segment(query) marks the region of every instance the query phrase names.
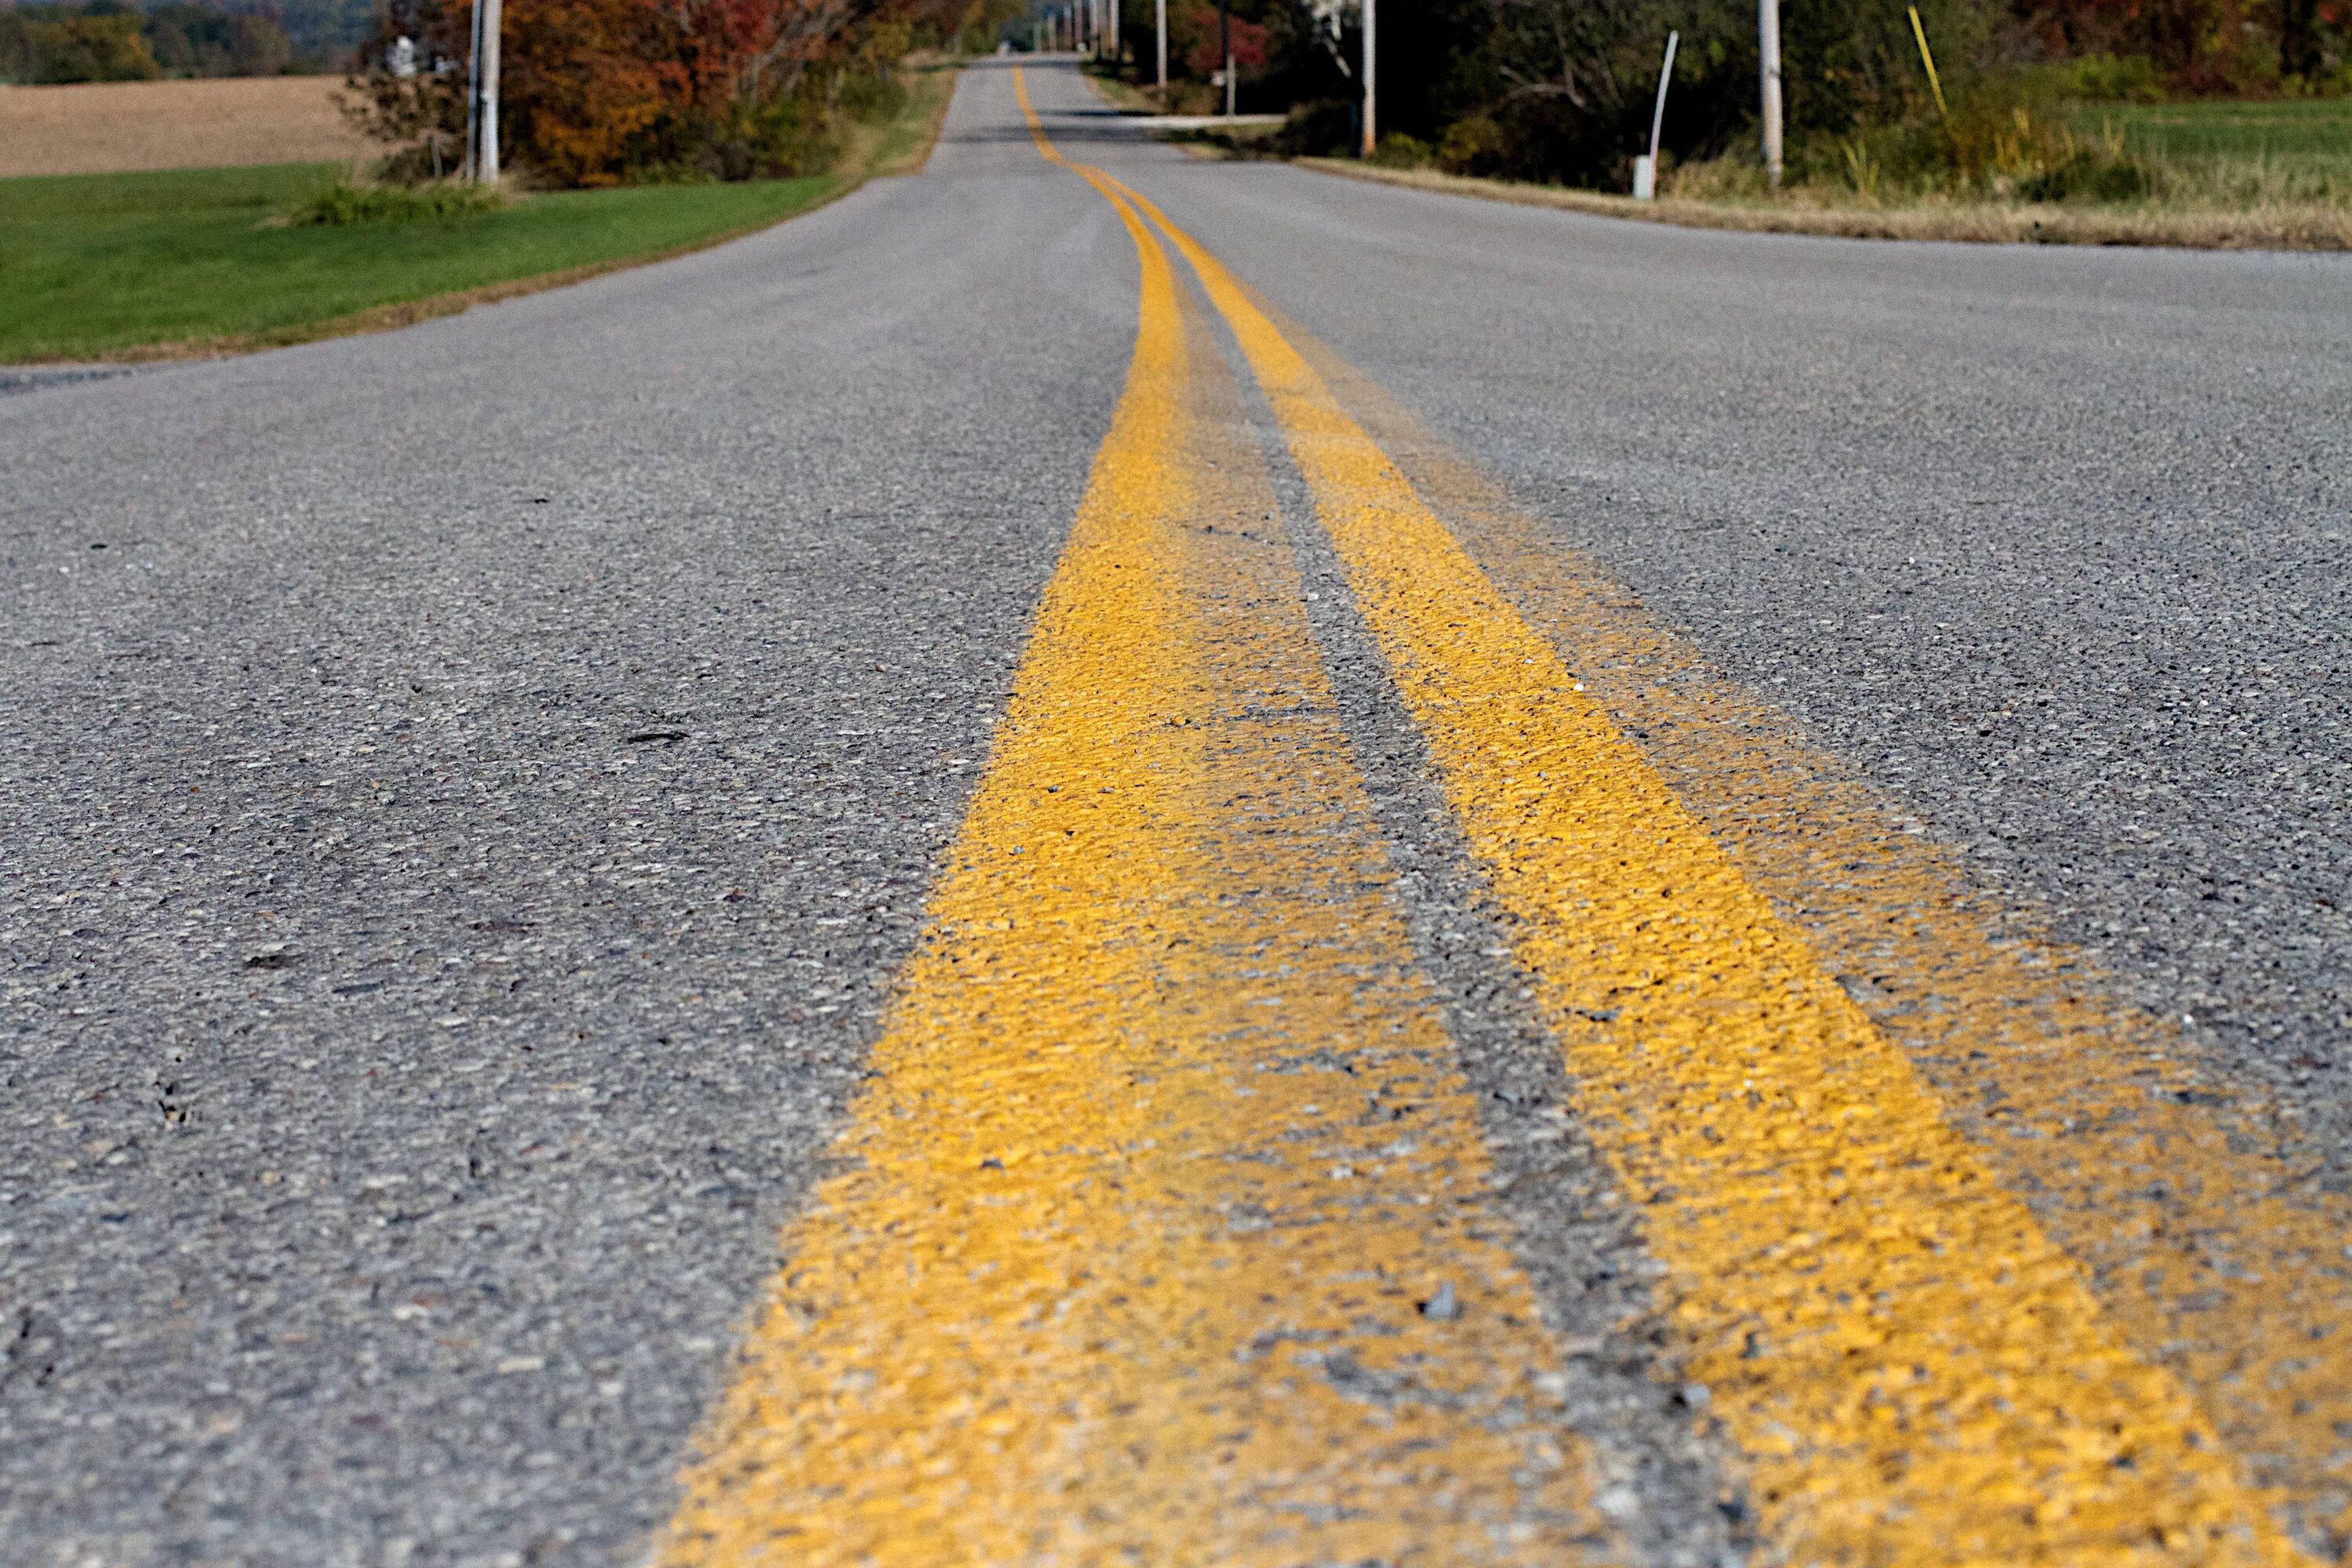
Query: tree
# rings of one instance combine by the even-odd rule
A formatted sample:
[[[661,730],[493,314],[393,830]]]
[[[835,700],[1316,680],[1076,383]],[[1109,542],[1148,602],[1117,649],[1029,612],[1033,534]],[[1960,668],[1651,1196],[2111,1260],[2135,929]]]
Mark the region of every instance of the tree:
[[[134,13],[110,15],[64,15],[53,19],[25,21],[24,33],[39,59],[38,80],[56,83],[100,80],[131,80],[158,79],[163,73],[142,32],[142,18]]]

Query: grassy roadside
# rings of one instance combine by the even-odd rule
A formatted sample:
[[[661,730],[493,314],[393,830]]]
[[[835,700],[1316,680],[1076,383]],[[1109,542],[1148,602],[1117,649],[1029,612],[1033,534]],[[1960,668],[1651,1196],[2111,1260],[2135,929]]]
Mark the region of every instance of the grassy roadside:
[[[2065,203],[1925,202],[1906,205],[1835,205],[1802,191],[1776,201],[1697,200],[1667,196],[1646,204],[1613,194],[1449,174],[1432,170],[1388,168],[1349,160],[1301,158],[1300,165],[1353,179],[1680,226],[1885,239],[2209,248],[2352,249],[2352,210],[2312,205],[2260,203],[2240,210],[2203,210]]]
[[[236,353],[403,325],[714,245],[812,209],[873,177],[918,169],[928,156],[954,82],[953,64],[910,67],[903,110],[884,123],[854,126],[835,171],[792,180],[541,194],[498,212],[448,222],[285,226],[268,221],[344,175],[339,163],[147,173],[0,180],[0,363],[124,362]]]
[[[1802,184],[1777,194],[1765,191],[1760,172],[1734,159],[1668,171],[1661,199],[1644,204],[1608,192],[1454,174],[1436,169],[1309,156],[1291,162],[1345,178],[1681,226],[1886,239],[2339,251],[2352,249],[2352,100],[2075,106],[2068,118],[2068,131],[2084,144],[2106,146],[2158,164],[2168,195],[2131,201],[2048,201],[1867,194],[1836,183]],[[1211,156],[1269,157],[1267,138],[1211,131],[1182,138],[1187,150]]]

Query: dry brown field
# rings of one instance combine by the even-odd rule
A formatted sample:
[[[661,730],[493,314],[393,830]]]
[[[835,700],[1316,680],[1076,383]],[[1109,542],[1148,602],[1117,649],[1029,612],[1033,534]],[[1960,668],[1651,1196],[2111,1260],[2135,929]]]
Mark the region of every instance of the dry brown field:
[[[339,111],[334,96],[342,84],[341,77],[280,77],[35,86],[0,86],[0,177],[339,160],[373,156],[381,150],[351,129]]]

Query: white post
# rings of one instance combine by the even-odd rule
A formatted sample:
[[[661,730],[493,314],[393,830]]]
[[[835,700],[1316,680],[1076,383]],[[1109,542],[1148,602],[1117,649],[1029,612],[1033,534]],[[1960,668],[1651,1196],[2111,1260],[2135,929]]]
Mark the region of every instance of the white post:
[[[1762,121],[1762,151],[1769,183],[1775,189],[1780,185],[1783,174],[1782,111],[1782,80],[1780,28],[1779,0],[1759,0],[1759,17]]]
[[[1234,68],[1230,30],[1230,0],[1219,0],[1219,47],[1223,64],[1223,113],[1229,119],[1234,114],[1236,97],[1236,74]]]
[[[472,60],[469,71],[469,165],[475,183],[496,185],[499,179],[498,120],[501,0],[478,0],[475,9]]]
[[[1678,31],[1670,30],[1655,100],[1652,133],[1647,157],[1637,160],[1634,179],[1634,198],[1645,201],[1654,197],[1658,154],[1660,151],[1664,110],[1678,42]]]
[[[1168,36],[1167,27],[1167,0],[1156,0],[1156,48],[1158,85],[1162,98],[1161,111],[1165,111],[1165,95],[1168,83],[1167,66]]]
[[[1365,158],[1372,156],[1377,142],[1376,121],[1376,0],[1362,0],[1362,132],[1360,152]]]

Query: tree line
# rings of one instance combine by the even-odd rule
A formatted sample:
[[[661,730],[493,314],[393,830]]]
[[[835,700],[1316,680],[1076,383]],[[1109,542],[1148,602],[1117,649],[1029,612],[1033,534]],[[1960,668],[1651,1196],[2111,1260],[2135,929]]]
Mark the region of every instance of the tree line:
[[[997,28],[1021,0],[504,0],[501,28],[500,157],[537,183],[565,186],[784,176],[823,168],[834,155],[845,121],[890,113],[904,96],[898,65],[916,47],[993,47]],[[471,0],[387,0],[374,38],[351,79],[352,113],[372,132],[400,148],[386,173],[413,179],[447,171],[463,137]]]
[[[28,84],[189,78],[247,77],[328,70],[331,62],[320,54],[300,50],[276,12],[262,10],[235,12],[217,6],[172,2],[137,8],[120,0],[88,0],[87,5],[38,4],[0,7],[0,82]]]
[[[2187,95],[2269,96],[2352,91],[2352,0],[1918,0],[1917,14],[1953,100],[1948,115],[1934,102],[1906,0],[1781,0],[1788,132],[1800,158],[1878,156],[1874,134],[1908,128],[1951,160],[1997,156],[1993,143],[2021,122],[2037,139],[2053,97],[2146,100]],[[1754,0],[1384,0],[1380,8],[1380,124],[1409,154],[1464,173],[1582,184],[1622,184],[1631,153],[1644,148],[1668,31],[1681,33],[1666,124],[1666,151],[1688,162],[1748,147],[1755,138],[1759,70]],[[1334,0],[1232,0],[1242,107],[1292,113],[1287,150],[1335,153],[1351,146],[1358,7]],[[1216,68],[1215,10],[1194,0],[1171,0],[1171,68],[1179,94]],[[1120,0],[1129,68],[1139,81],[1153,56],[1154,0]]]

